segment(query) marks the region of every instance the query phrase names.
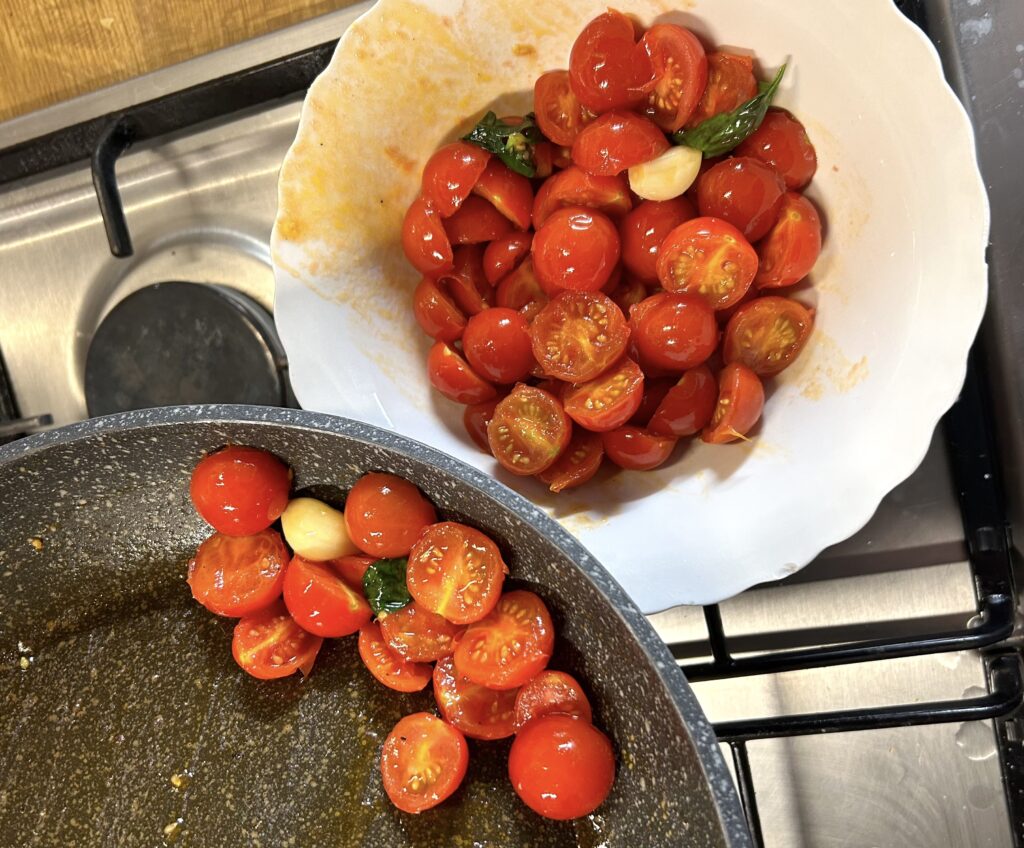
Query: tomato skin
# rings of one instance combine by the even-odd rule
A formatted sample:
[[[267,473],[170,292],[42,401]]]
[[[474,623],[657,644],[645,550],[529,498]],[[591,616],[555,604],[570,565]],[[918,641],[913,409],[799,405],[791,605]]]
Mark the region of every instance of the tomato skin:
[[[281,536],[275,530],[267,529],[251,536],[241,537],[215,533],[200,545],[195,556],[189,563],[187,581],[194,599],[211,612],[226,617],[239,617],[251,614],[271,603],[280,596],[284,579],[288,553]]]
[[[502,595],[494,609],[483,619],[470,625],[460,639],[453,654],[456,671],[471,681],[491,689],[506,690],[519,688],[546,667],[554,648],[554,630],[550,615],[543,601],[534,593],[523,590],[513,590]]]
[[[753,72],[753,61],[751,57],[721,52],[713,52],[707,56],[708,68],[708,76],[707,85],[697,106],[685,124],[686,128],[692,128],[707,119],[723,112],[731,111],[757,95],[757,81]]]
[[[588,173],[598,176],[614,176],[631,167],[655,158],[668,149],[669,143],[661,129],[649,119],[628,111],[612,111],[602,115],[580,132],[572,146],[572,158],[574,163]]]
[[[495,295],[496,304],[500,307],[520,310],[532,303],[546,304],[550,299],[537,279],[534,269],[532,257],[528,256],[517,268],[499,283]]]
[[[498,397],[489,401],[477,404],[473,404],[466,407],[463,414],[463,421],[465,429],[472,440],[484,453],[491,453],[487,435],[487,426],[493,417],[495,408],[502,398]]]
[[[436,513],[433,506],[413,484],[395,475],[371,471],[357,480],[348,494],[344,510],[346,525],[353,543],[361,550],[375,558],[406,556],[424,529],[436,522]]]
[[[431,681],[432,670],[429,664],[407,662],[389,648],[381,633],[379,625],[375,622],[370,622],[359,629],[358,650],[363,663],[375,679],[392,690],[409,693],[423,690]]]
[[[574,430],[573,435],[568,445],[559,458],[549,467],[537,475],[538,479],[549,487],[550,492],[557,493],[566,489],[578,487],[592,478],[599,469],[604,457],[603,443],[599,434],[579,428]]]
[[[514,309],[494,307],[473,316],[468,322],[463,339],[463,348],[466,359],[476,372],[486,379],[496,383],[507,384],[525,379],[536,364],[533,355],[528,323],[524,317]]]
[[[293,620],[282,602],[278,600],[273,603],[241,618],[235,626],[232,641],[232,655],[238,665],[250,675],[262,680],[278,679],[301,671],[305,677],[310,673],[323,640],[305,631]]]
[[[380,764],[383,786],[393,804],[403,812],[417,814],[438,805],[450,796],[460,786],[468,767],[468,746],[461,732],[433,714],[420,712],[404,717],[395,726],[384,742]]]
[[[632,209],[632,200],[626,175],[606,176],[595,176],[574,165],[570,165],[544,182],[535,196],[532,215],[534,229],[539,229],[557,209],[567,206],[581,206],[595,208],[613,218],[619,217]]]
[[[198,462],[192,473],[190,484],[190,497],[199,515],[219,533],[235,536],[251,535],[263,531],[280,517],[287,505],[292,474],[287,466],[270,453],[254,448],[231,445],[206,456]]]
[[[817,211],[810,200],[794,192],[786,192],[776,223],[766,237],[758,245],[759,267],[754,283],[760,289],[784,287],[798,283],[811,271],[821,250],[821,222]]]
[[[704,442],[712,444],[723,444],[744,438],[760,417],[764,403],[763,385],[751,369],[739,363],[730,363],[720,372],[718,401],[711,422],[704,429],[701,437]]]
[[[538,388],[517,384],[511,393],[498,404],[488,427],[488,439],[492,455],[507,471],[522,476],[529,476],[543,471],[553,464],[566,448],[571,437],[572,425],[559,400],[555,395]]]
[[[627,425],[602,435],[606,454],[612,462],[627,470],[651,470],[660,466],[670,457],[677,441],[674,437],[661,436],[641,427]]]
[[[544,136],[556,145],[571,146],[579,132],[592,118],[591,114],[582,106],[570,87],[568,71],[557,70],[545,73],[538,77],[534,87],[534,110],[537,124]]]
[[[673,376],[662,376],[652,377],[648,375],[645,379],[643,396],[639,408],[628,423],[643,427],[647,426],[658,407],[670,389],[676,385],[677,379]]]
[[[711,420],[717,400],[718,388],[714,377],[705,364],[684,373],[677,384],[670,388],[649,421],[647,429],[658,435],[673,437],[686,437],[700,432]]]
[[[473,188],[473,192],[487,200],[519,229],[524,230],[530,226],[533,201],[533,189],[529,178],[511,171],[500,159],[495,157],[490,161]]]
[[[656,24],[648,29],[641,40],[641,46],[650,58],[654,75],[650,88],[646,112],[665,132],[673,132],[681,128],[693,112],[701,98],[707,84],[708,62],[703,45],[693,33],[683,27],[672,24]]]
[[[607,283],[619,259],[619,238],[615,225],[601,212],[583,207],[567,207],[554,211],[536,232],[532,247],[534,270],[543,287],[581,291],[596,291]]]
[[[483,267],[483,246],[479,244],[458,246],[453,252],[453,268],[437,278],[438,288],[449,295],[455,306],[466,316],[475,315],[488,307],[492,289],[486,279]]]
[[[571,48],[569,64],[569,81],[573,92],[582,105],[596,114],[638,105],[644,98],[644,87],[653,76],[650,58],[636,43],[636,35],[632,21],[620,12],[610,10],[587,23]]]
[[[377,561],[376,557],[360,554],[354,554],[329,561],[329,565],[342,577],[349,587],[360,594],[363,594],[363,578],[370,565]]]
[[[401,237],[403,250],[407,258],[416,270],[425,275],[435,277],[450,270],[453,266],[452,247],[439,211],[423,197],[419,196],[413,202],[408,209],[404,218]]]
[[[446,656],[438,661],[433,671],[433,687],[436,702],[443,718],[467,737],[484,740],[493,740],[513,736],[516,698],[519,690],[492,690],[474,683],[457,673],[452,656]]]
[[[614,367],[590,381],[570,387],[566,390],[562,398],[566,413],[577,423],[589,430],[596,432],[608,431],[623,425],[635,414],[641,402],[643,393],[644,376],[638,364],[627,357]]]
[[[544,307],[533,321],[531,328],[534,356],[548,375],[567,382],[580,383],[593,379],[613,364],[625,352],[629,337],[629,329],[622,311],[611,299],[600,293],[567,291],[560,294]]]
[[[444,293],[433,278],[424,276],[418,285],[413,296],[413,310],[417,323],[426,334],[436,340],[450,342],[461,338],[466,326],[466,317],[459,309],[448,295]]]
[[[462,356],[445,342],[438,341],[429,351],[427,359],[428,376],[433,387],[447,398],[461,404],[471,404],[480,403],[496,397],[497,391],[494,386],[482,379],[469,365]]]
[[[471,194],[463,202],[457,212],[443,221],[443,229],[451,245],[484,243],[503,237],[512,230],[512,222],[490,202],[477,194]]]
[[[491,158],[491,154],[476,145],[461,141],[456,141],[437,150],[428,161],[423,171],[421,190],[422,196],[436,209],[442,218],[447,218],[456,212],[476,184]]]
[[[622,219],[619,227],[621,243],[622,260],[627,270],[645,283],[656,283],[658,279],[657,263],[660,247],[669,233],[681,224],[695,217],[696,213],[693,204],[686,198],[681,196],[667,201],[642,201]]]
[[[514,728],[518,732],[532,720],[551,714],[568,715],[588,722],[592,722],[592,710],[588,699],[578,681],[570,675],[564,672],[545,669],[520,689],[515,701],[514,716]]]
[[[719,333],[713,310],[702,297],[695,294],[661,292],[648,298],[631,310],[630,324],[633,339],[642,362],[668,370],[681,371],[696,367],[708,359],[718,346]]]
[[[524,232],[514,232],[489,243],[483,254],[483,268],[486,280],[490,285],[495,286],[504,278],[518,267],[523,260],[529,255],[532,242],[532,233]],[[526,226],[531,225],[528,217]]]
[[[643,301],[648,295],[648,289],[640,279],[628,274],[623,281],[613,290],[609,294],[610,299],[627,315],[633,306]]]
[[[772,167],[782,178],[788,190],[798,190],[804,188],[814,176],[817,166],[816,152],[803,125],[787,110],[770,107],[758,129],[740,144],[735,150],[736,155],[753,157]]]
[[[462,633],[462,628],[449,622],[443,617],[426,609],[413,601],[399,610],[382,614],[378,622],[383,637],[391,650],[409,662],[434,662],[450,655],[454,649],[455,640]]]
[[[697,180],[697,195],[700,214],[725,220],[740,230],[748,241],[755,242],[768,233],[778,216],[785,188],[783,180],[771,167],[752,157],[735,157],[719,162]]]
[[[606,735],[583,719],[560,715],[548,715],[527,724],[516,736],[509,754],[509,776],[516,793],[527,806],[544,817],[559,820],[569,820],[589,815],[601,805],[610,793],[615,777],[615,758],[611,744]]]
[[[299,626],[316,636],[334,638],[346,636],[356,632],[372,618],[372,611],[364,598],[341,579],[327,564],[310,561],[295,555],[286,569],[283,587],[283,598],[288,611]]]
[[[747,366],[760,377],[775,376],[791,364],[801,352],[811,332],[813,320],[809,311],[796,301],[782,297],[769,296],[759,298],[739,308],[727,325],[723,350],[723,357],[726,363],[739,362]]]

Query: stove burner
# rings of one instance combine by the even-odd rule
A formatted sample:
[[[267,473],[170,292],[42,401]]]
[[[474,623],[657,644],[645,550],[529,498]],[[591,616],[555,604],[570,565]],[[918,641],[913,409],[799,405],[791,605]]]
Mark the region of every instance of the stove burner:
[[[159,406],[208,403],[226,403],[291,406],[285,357],[269,314],[251,298],[227,287],[181,282],[152,284],[131,294],[115,306],[97,328],[87,354],[85,377],[86,402],[90,416]]]

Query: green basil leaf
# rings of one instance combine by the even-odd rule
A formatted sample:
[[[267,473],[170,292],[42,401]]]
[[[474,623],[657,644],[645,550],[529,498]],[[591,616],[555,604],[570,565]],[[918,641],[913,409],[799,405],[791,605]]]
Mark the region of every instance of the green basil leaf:
[[[463,139],[496,155],[513,171],[527,177],[535,176],[534,146],[542,140],[542,135],[534,120],[534,115],[530,112],[519,125],[509,125],[500,120],[493,111],[489,111]]]
[[[376,615],[386,612],[393,612],[403,608],[412,600],[407,588],[406,579],[407,558],[390,558],[379,560],[371,564],[366,571],[363,578],[364,593],[371,608]]]
[[[729,152],[759,128],[787,67],[783,65],[770,83],[759,83],[759,93],[753,98],[731,111],[712,116],[690,130],[679,130],[672,137],[677,144],[685,145],[700,150],[707,159]]]

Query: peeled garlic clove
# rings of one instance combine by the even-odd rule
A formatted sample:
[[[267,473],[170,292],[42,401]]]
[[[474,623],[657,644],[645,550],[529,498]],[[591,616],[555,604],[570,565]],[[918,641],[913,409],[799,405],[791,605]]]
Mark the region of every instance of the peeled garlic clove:
[[[654,159],[627,169],[631,190],[643,199],[661,201],[672,199],[684,193],[692,184],[698,175],[703,155],[699,150],[683,145],[673,147]]]
[[[316,499],[303,497],[292,499],[281,516],[282,527],[285,539],[296,555],[315,561],[322,561],[358,553],[358,550],[349,537],[343,513]]]

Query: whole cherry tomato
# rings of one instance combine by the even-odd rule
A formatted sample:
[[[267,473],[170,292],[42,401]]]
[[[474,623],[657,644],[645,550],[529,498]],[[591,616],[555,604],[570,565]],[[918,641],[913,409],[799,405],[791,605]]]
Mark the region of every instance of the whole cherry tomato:
[[[603,214],[595,210],[582,207],[566,207],[553,213],[536,232],[533,242],[532,251],[535,272],[542,286],[580,291],[596,291],[607,283],[619,259],[619,236],[614,224]]]
[[[778,217],[786,185],[776,171],[759,160],[751,157],[734,157],[722,161],[700,176],[697,182],[697,195],[700,214],[725,220],[740,230],[749,242],[757,241],[767,234]]]

